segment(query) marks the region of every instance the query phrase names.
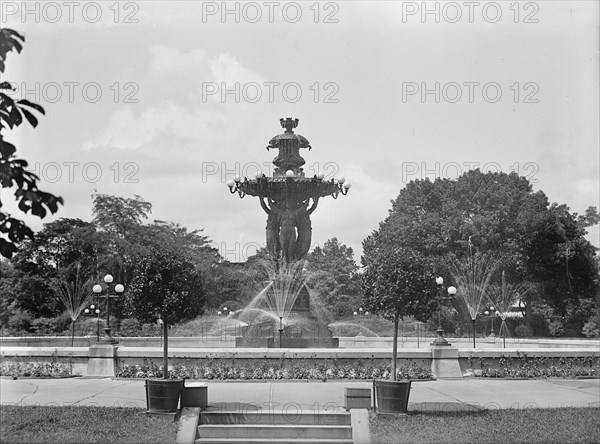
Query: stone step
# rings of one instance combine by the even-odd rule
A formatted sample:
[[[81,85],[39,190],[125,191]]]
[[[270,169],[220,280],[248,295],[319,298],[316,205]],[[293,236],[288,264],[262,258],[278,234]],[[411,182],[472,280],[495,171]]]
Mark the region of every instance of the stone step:
[[[208,424],[198,426],[198,436],[201,438],[230,438],[247,439],[247,437],[266,439],[298,439],[302,438],[309,439],[348,439],[352,438],[352,429],[350,425],[335,426],[327,425],[296,425],[274,424],[238,424],[234,425],[228,424]]]
[[[255,444],[331,444],[353,444],[353,439],[312,439],[308,438],[292,439],[286,439],[278,438],[274,439],[256,438],[199,438],[195,440],[195,444],[244,444],[248,443]]]
[[[329,414],[313,412],[305,412],[299,413],[292,408],[287,411],[274,411],[268,412],[248,410],[236,411],[202,411],[200,417],[199,424],[265,424],[300,425],[351,425],[351,417],[349,413],[333,413]]]

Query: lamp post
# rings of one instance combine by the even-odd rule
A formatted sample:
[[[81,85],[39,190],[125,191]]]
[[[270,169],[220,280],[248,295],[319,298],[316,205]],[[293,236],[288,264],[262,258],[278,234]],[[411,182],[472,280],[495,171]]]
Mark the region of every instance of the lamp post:
[[[491,320],[491,334],[488,336],[491,338],[495,338],[494,329],[494,317],[495,315],[499,315],[499,312],[494,310],[496,309],[492,306],[490,306],[489,311],[487,310],[483,313],[487,316],[490,316]]]
[[[96,320],[97,326],[97,342],[99,342],[99,330],[100,314],[100,310],[93,304],[89,306],[91,307],[85,309],[84,312],[87,315],[91,315],[95,314],[97,318]]]
[[[279,330],[278,328],[279,334],[279,348],[282,348],[282,335],[284,328],[283,330],[283,325],[282,321],[283,317],[281,315],[279,318]]]
[[[119,343],[115,339],[111,337],[110,318],[110,298],[114,298],[118,297],[120,293],[124,292],[124,287],[122,284],[118,284],[114,285],[113,289],[116,294],[110,295],[111,285],[113,281],[113,275],[108,274],[102,279],[106,285],[106,295],[101,295],[103,289],[102,285],[98,284],[94,285],[93,290],[98,296],[106,298],[106,319],[105,336],[98,342],[109,344],[114,344]]]
[[[444,281],[442,277],[436,277],[436,283],[438,286],[438,319],[437,338],[429,345],[436,346],[450,346],[450,344],[443,336],[444,332],[441,325],[441,305],[443,301],[453,299],[455,294],[457,290],[454,286],[450,286],[447,290],[448,296],[444,296],[443,287],[443,283]]]

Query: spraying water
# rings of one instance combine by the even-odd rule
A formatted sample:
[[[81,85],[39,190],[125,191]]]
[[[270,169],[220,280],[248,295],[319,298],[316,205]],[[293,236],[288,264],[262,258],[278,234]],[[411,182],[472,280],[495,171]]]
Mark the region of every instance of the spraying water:
[[[450,270],[457,285],[457,291],[464,301],[472,321],[473,333],[473,345],[475,349],[475,321],[489,284],[493,274],[498,266],[498,261],[488,259],[480,254],[473,254],[472,249],[471,239],[469,236],[469,255],[464,259],[456,262]]]
[[[500,329],[500,333],[503,337],[503,346],[505,349],[505,340],[507,335],[510,336],[510,333],[506,324],[506,319],[512,315],[511,311],[513,304],[529,291],[523,284],[511,284],[506,281],[505,272],[502,271],[501,285],[494,285],[490,286],[488,294],[490,300],[495,306],[502,321]]]
[[[299,261],[285,265],[264,261],[263,266],[267,279],[265,287],[258,293],[246,307],[231,314],[234,319],[238,319],[248,324],[239,342],[240,346],[266,346],[270,347],[277,343],[297,347],[318,346],[335,346],[330,331],[327,326],[332,320],[328,311],[320,300],[305,284],[303,271],[304,261]]]

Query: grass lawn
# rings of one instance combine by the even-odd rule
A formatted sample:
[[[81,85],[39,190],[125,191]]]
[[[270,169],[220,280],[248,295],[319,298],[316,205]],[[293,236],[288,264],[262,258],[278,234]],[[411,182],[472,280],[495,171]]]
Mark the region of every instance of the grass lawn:
[[[410,413],[407,417],[380,416],[372,415],[370,427],[372,443],[527,443],[600,443],[600,408],[555,408],[551,409],[498,410],[478,412],[426,413]]]
[[[139,443],[175,443],[177,424],[170,420],[146,417],[143,409],[130,408],[75,407],[33,406],[0,406],[0,442],[5,443]]]

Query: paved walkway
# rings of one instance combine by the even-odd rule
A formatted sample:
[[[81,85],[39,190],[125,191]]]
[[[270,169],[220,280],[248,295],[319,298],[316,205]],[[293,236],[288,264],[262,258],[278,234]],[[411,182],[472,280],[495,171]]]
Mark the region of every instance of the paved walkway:
[[[538,380],[457,379],[413,382],[409,400],[409,411],[440,411],[492,409],[566,407],[600,407],[600,379],[564,380],[560,379]],[[12,379],[4,377],[0,379],[0,404],[53,405],[146,407],[144,381],[128,379],[97,379],[81,377],[62,379]],[[225,403],[251,404],[265,410],[287,409],[291,411],[323,411],[334,412],[343,408],[344,387],[371,388],[372,382],[222,382],[207,382],[209,405],[217,408]]]

